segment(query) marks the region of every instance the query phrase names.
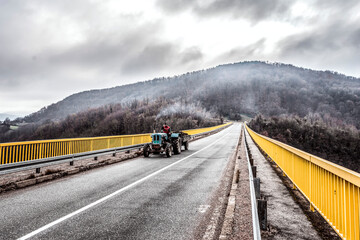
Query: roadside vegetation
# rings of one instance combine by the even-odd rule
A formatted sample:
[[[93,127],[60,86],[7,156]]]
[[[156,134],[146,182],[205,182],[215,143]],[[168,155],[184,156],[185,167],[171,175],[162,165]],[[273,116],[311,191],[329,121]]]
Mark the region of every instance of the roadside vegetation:
[[[249,124],[249,127],[258,133],[269,137],[290,145],[297,148],[345,167],[355,171],[360,172],[360,131],[353,126],[342,123],[337,123],[333,121],[325,121],[318,115],[309,116],[302,118],[295,116],[271,117],[266,118],[261,115],[257,115]]]
[[[11,126],[9,120],[0,125],[0,142],[9,142],[33,140],[85,137],[90,137],[116,135],[146,133],[155,131],[160,131],[162,125],[165,123],[171,126],[172,130],[180,130],[205,127],[213,126],[221,123],[222,120],[213,118],[213,114],[205,111],[196,105],[180,104],[164,98],[159,98],[154,101],[139,101],[135,100],[128,104],[118,104],[108,105],[68,116],[64,120],[56,121],[48,120],[42,123],[34,123],[24,124],[15,130],[10,130]]]

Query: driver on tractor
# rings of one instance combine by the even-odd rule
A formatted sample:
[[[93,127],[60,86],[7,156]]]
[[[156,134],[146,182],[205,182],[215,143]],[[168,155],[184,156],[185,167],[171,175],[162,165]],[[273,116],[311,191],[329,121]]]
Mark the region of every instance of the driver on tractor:
[[[168,125],[164,124],[166,125],[163,125],[162,130],[163,134],[164,133],[170,134],[171,130],[171,129]]]

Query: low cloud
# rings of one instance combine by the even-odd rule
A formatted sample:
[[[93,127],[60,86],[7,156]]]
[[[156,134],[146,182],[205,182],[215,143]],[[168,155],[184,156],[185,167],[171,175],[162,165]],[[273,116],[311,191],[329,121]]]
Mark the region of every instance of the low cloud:
[[[262,57],[266,41],[266,40],[267,39],[263,38],[251,44],[231,49],[231,50],[222,54],[216,58],[216,61],[224,62],[229,61],[233,61],[235,62],[244,60],[255,59],[259,59]]]
[[[329,22],[316,26],[309,30],[289,36],[278,42],[278,50],[280,58],[286,60],[295,59],[314,63],[321,67],[321,63],[334,68],[340,68],[347,70],[355,69],[360,63],[360,57],[352,53],[360,52],[360,28],[357,23],[357,21],[354,22],[345,20],[340,18],[336,18]]]
[[[215,113],[210,112],[206,110],[202,107],[200,103],[196,104],[192,103],[193,104],[184,104],[177,102],[161,110],[159,114],[156,117],[156,119],[163,117],[172,116],[176,114],[187,114],[193,116],[201,117],[206,119],[213,118],[215,117]]]
[[[260,0],[256,1],[250,0],[216,0],[204,5],[204,1],[196,0],[193,1],[189,0],[178,0],[172,1],[162,0],[158,0],[158,6],[167,12],[172,13],[186,11],[191,11],[201,17],[208,17],[229,16],[233,18],[240,18],[247,19],[253,22],[257,22],[271,18],[276,19],[281,19],[288,16],[290,10],[293,3],[292,1],[282,0]]]

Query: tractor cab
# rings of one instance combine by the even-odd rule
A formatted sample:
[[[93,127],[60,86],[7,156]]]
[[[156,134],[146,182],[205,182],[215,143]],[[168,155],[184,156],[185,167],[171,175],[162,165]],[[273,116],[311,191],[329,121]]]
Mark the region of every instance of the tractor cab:
[[[165,133],[155,133],[151,135],[152,140],[152,144],[156,144],[161,145],[166,141],[168,141],[168,135]]]

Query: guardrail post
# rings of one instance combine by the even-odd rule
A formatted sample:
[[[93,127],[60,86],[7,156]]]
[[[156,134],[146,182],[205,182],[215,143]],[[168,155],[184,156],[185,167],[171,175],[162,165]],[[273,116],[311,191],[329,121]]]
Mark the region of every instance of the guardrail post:
[[[248,150],[250,164],[252,167],[254,164],[253,159],[251,154]]]
[[[43,154],[42,153],[43,143],[40,143],[39,152],[39,159],[42,159]]]
[[[253,179],[254,178],[256,178],[257,167],[256,166],[252,166]]]
[[[36,168],[36,172],[37,174],[40,173],[40,168]]]
[[[311,205],[312,197],[312,192],[311,185],[312,185],[311,183],[312,179],[311,164],[311,156],[309,156],[309,194],[310,208],[309,206],[310,210],[310,211],[314,212],[315,210],[312,204]]]
[[[71,146],[72,142],[70,141],[68,141],[68,154],[71,154]]]
[[[116,149],[115,152],[111,155],[114,157],[115,157],[117,152],[116,153]]]
[[[265,196],[261,199],[257,199],[258,212],[259,222],[261,230],[267,230],[267,198]]]
[[[72,156],[72,161],[70,161],[70,166],[73,166],[74,164],[74,156]]]
[[[260,197],[260,178],[255,178],[253,179],[254,187],[255,191],[256,199],[260,199],[261,195]]]

